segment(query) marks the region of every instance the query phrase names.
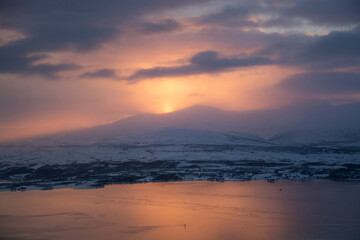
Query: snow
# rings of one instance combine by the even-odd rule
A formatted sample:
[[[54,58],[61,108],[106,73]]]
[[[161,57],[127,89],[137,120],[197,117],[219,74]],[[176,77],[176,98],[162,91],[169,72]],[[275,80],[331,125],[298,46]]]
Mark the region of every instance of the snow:
[[[340,146],[300,146],[268,141],[245,134],[234,135],[204,130],[197,130],[169,128],[158,131],[135,135],[130,138],[118,140],[112,139],[86,145],[75,145],[67,144],[40,146],[36,144],[4,145],[0,147],[0,182],[0,190],[50,189],[64,187],[71,187],[80,188],[105,186],[103,184],[120,183],[146,182],[157,181],[186,181],[199,180],[222,181],[264,180],[275,181],[289,179],[299,180],[320,179],[353,180],[360,180],[360,147],[344,148]]]
[[[63,187],[99,187],[113,183],[127,183],[161,181],[207,180],[214,181],[240,181],[256,179],[264,179],[269,181],[289,179],[301,180],[318,179],[348,180],[355,181],[360,180],[360,140],[358,115],[359,104],[342,107],[315,106],[245,113],[228,112],[213,108],[198,106],[167,114],[142,114],[109,124],[64,134],[55,135],[0,145],[0,189],[7,190],[11,189],[15,190],[39,188],[44,189]],[[342,118],[347,123],[345,127],[338,126]],[[293,127],[297,124],[308,128],[299,130]],[[331,118],[334,114],[334,119],[321,121],[320,117]],[[272,137],[265,139],[259,136],[269,135],[272,131]],[[350,113],[355,116],[349,120]]]

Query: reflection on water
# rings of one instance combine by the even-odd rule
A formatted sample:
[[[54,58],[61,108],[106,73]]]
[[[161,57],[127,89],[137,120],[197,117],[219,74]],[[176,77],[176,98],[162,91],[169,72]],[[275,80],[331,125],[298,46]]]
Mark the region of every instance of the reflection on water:
[[[165,239],[219,239],[223,240],[238,239],[266,239],[271,240],[292,239],[357,239],[360,234],[360,183],[328,182],[287,182],[269,183],[261,181],[249,182],[200,182],[154,183],[108,186],[102,189],[81,190],[65,189],[46,191],[0,192],[0,238],[11,239]]]

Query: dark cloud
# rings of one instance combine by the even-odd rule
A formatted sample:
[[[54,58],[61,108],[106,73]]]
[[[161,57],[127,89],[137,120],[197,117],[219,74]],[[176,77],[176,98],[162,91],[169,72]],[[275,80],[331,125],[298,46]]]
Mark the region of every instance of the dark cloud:
[[[340,26],[355,25],[360,23],[360,2],[357,0],[296,0],[279,3],[279,1],[266,1],[266,7],[262,10],[272,17],[262,22],[262,27],[295,27],[304,24],[304,22],[311,25],[324,26]]]
[[[206,28],[196,33],[196,37],[201,41],[211,42],[213,44],[217,47],[228,49],[238,49],[240,50],[245,49],[248,51],[255,49],[258,49],[266,45],[286,39],[292,38],[292,36],[285,36],[281,34],[277,33],[266,33],[254,30],[245,30],[230,28]]]
[[[292,6],[280,8],[279,13],[283,16],[294,18],[300,18],[311,21],[312,24],[323,25],[337,25],[360,24],[360,1],[356,0],[299,0],[294,2]]]
[[[200,17],[197,21],[198,23],[208,25],[236,26],[239,27],[254,27],[258,25],[258,23],[254,21],[249,18],[252,14],[259,12],[261,8],[260,5],[255,2],[247,2],[246,4],[235,6],[227,6],[219,11],[214,13],[208,14]]]
[[[2,0],[0,4],[0,28],[15,30],[24,34],[28,37],[14,41],[0,47],[0,59],[7,59],[0,64],[0,73],[33,74],[42,75],[49,78],[55,78],[63,71],[79,69],[78,65],[70,63],[53,64],[46,64],[46,57],[44,53],[61,51],[86,52],[99,48],[106,42],[126,32],[134,26],[134,22],[138,23],[149,16],[162,10],[171,9],[193,4],[197,4],[212,0],[186,0],[182,1],[174,0],[124,0],[120,1],[112,0],[99,1],[95,0],[54,0],[50,1],[46,0],[29,1],[25,0]],[[242,31],[240,38],[218,35],[214,36],[222,41],[231,41],[246,42],[248,38],[262,38],[267,45],[271,38],[282,39],[251,56],[243,58],[220,58],[212,53],[196,56],[188,64],[174,67],[158,67],[151,69],[143,69],[130,76],[130,80],[152,77],[170,76],[179,76],[202,73],[227,71],[233,68],[269,64],[270,59],[278,64],[305,67],[311,69],[325,70],[359,65],[360,40],[359,29],[351,31],[333,32],[328,35],[320,37],[296,36],[285,36],[266,34],[261,35],[252,31]],[[199,17],[197,23],[208,25],[221,25],[246,27],[250,28],[260,26],[294,26],[305,20],[317,25],[338,25],[355,24],[360,22],[360,4],[358,0],[271,0],[239,0],[235,6],[226,6],[219,11]],[[181,24],[173,19],[161,19],[142,23],[137,25],[139,32],[145,34],[162,33],[176,30],[181,28]],[[264,14],[270,18],[266,20],[262,18],[254,19],[256,14]],[[43,65],[37,64],[38,60],[42,60]],[[200,31],[199,35],[203,34],[207,38],[206,33]]]
[[[37,61],[46,59],[49,56],[42,54],[32,56],[28,56],[28,53],[23,49],[19,47],[18,42],[6,46],[0,47],[0,59],[4,60],[0,65],[0,73],[16,74],[29,75],[41,75],[51,79],[58,79],[58,73],[62,71],[75,70],[81,68],[81,67],[75,64],[70,63],[56,64],[35,64]]]
[[[296,27],[308,22],[313,25],[324,26],[342,26],[360,23],[360,1],[356,0],[289,0],[285,1],[281,0],[255,0],[251,1],[245,0],[241,0],[235,4],[221,9],[216,12],[202,16],[198,19],[198,23],[208,25],[215,25],[239,27]],[[265,15],[267,18],[258,18],[254,20],[257,14]]]
[[[356,93],[360,93],[360,74],[344,72],[313,72],[309,73],[304,73],[289,77],[276,86],[292,92],[303,94],[341,94]]]
[[[213,71],[217,72],[228,68],[245,67],[249,66],[264,65],[271,64],[270,59],[255,56],[245,57],[239,57],[225,58],[219,57],[219,53],[215,51],[204,51],[206,52],[201,52],[195,55],[190,59],[191,65],[195,66],[202,70],[207,71]]]
[[[287,37],[280,41],[278,41],[266,47],[257,54],[267,57],[275,59],[279,65],[297,66],[315,70],[323,70],[336,69],[346,67],[357,67],[360,63],[360,45],[358,44],[360,41],[360,28],[358,27],[350,31],[334,31],[324,36],[318,36],[310,37],[302,35],[296,35],[291,37]]]
[[[161,33],[168,32],[180,29],[181,28],[181,24],[176,21],[172,19],[166,19],[164,20],[157,21],[151,22],[145,22],[142,24],[141,25],[140,29],[140,33],[150,34],[157,33]]]
[[[218,52],[214,51],[205,51],[196,54],[190,58],[189,63],[185,65],[176,66],[172,67],[157,67],[149,69],[142,69],[137,71],[132,75],[127,78],[128,81],[140,80],[150,78],[155,78],[169,76],[183,76],[199,74],[208,73],[218,73],[231,70],[236,68],[252,66],[266,65],[271,64],[271,61],[267,58],[253,56],[247,57],[238,57],[226,58],[220,57]]]
[[[182,76],[209,73],[218,73],[226,71],[231,71],[241,67],[247,67],[273,64],[285,66],[294,66],[299,67],[313,71],[327,71],[334,70],[346,67],[358,67],[360,63],[360,28],[358,27],[350,31],[335,31],[323,36],[311,36],[299,35],[281,36],[282,40],[276,41],[260,50],[244,57],[236,57],[228,58],[220,57],[218,52],[214,51],[208,51],[197,53],[190,59],[188,64],[178,66],[166,67],[159,66],[149,69],[140,69],[126,79],[129,81],[170,76]]]
[[[95,71],[89,72],[85,72],[85,73],[80,75],[79,78],[88,78],[92,79],[99,78],[104,78],[117,79],[118,77],[116,75],[116,71],[111,69],[100,69]]]
[[[154,0],[150,1],[144,0],[124,0],[120,1],[114,0],[106,0],[102,1],[94,0],[54,0],[50,1],[46,0],[29,1],[25,0],[3,0],[0,4],[0,28],[10,29],[18,31],[27,35],[27,38],[17,41],[5,46],[0,47],[0,55],[2,59],[10,59],[10,63],[0,68],[0,73],[10,73],[41,74],[45,76],[55,76],[59,71],[72,69],[76,66],[65,65],[47,66],[38,66],[34,65],[35,59],[27,57],[29,54],[38,53],[60,51],[89,51],[100,47],[103,43],[112,39],[123,32],[129,22],[146,14],[162,10],[185,6],[186,5],[197,4],[209,0],[198,0],[194,1],[188,0],[183,1],[171,0]],[[174,22],[167,21],[168,28],[174,27]],[[155,24],[151,27],[155,28]]]
[[[314,56],[318,56],[327,58],[330,57],[349,58],[356,57],[360,57],[360,27],[358,27],[352,31],[335,31],[325,36],[320,37],[313,43],[307,51]]]

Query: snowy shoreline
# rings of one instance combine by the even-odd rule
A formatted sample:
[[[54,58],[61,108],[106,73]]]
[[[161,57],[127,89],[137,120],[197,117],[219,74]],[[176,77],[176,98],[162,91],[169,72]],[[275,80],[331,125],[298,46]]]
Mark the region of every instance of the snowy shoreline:
[[[47,190],[57,188],[93,188],[102,187],[109,184],[136,183],[178,181],[233,181],[266,180],[270,182],[286,180],[326,180],[349,181],[360,181],[360,147],[334,147],[262,145],[196,144],[172,144],[157,144],[121,145],[99,144],[79,146],[75,145],[38,147],[31,146],[27,147],[19,146],[1,148],[0,177],[0,191],[8,190],[19,191],[37,189]]]

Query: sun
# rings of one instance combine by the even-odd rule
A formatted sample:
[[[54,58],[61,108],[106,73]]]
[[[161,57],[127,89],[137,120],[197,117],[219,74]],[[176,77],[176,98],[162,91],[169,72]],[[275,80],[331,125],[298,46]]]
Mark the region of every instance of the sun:
[[[174,109],[172,105],[170,104],[165,104],[163,107],[163,113],[168,113],[174,111]]]

